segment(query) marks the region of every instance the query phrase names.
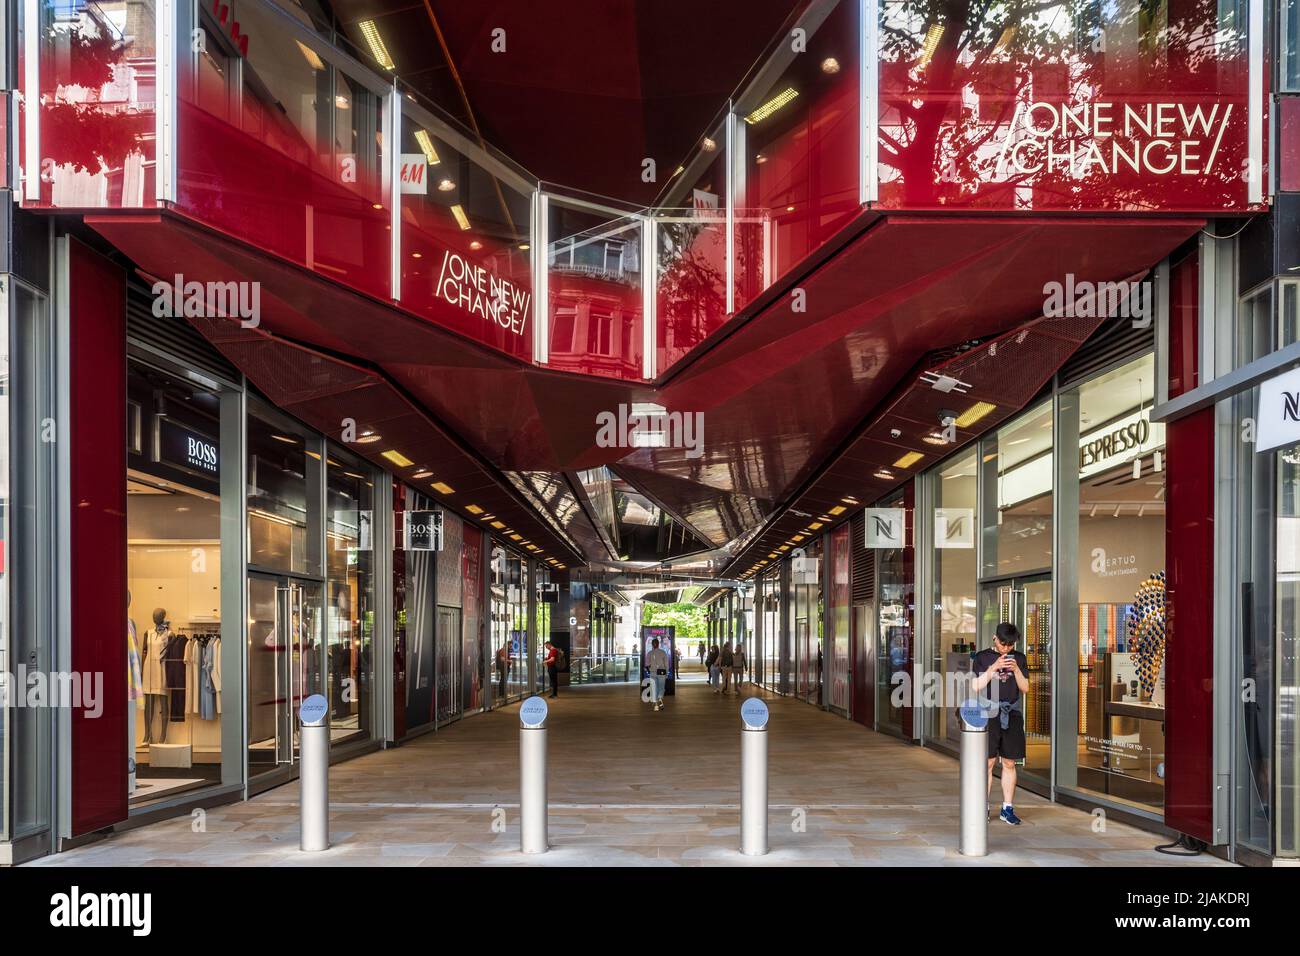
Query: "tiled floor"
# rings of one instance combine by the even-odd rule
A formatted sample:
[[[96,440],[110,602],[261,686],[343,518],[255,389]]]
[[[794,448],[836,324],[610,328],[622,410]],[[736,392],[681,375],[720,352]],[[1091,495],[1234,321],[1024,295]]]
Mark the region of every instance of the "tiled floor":
[[[957,852],[957,763],[947,756],[908,745],[797,701],[774,698],[769,732],[771,853],[756,859],[738,854],[739,699],[714,695],[701,683],[683,683],[665,711],[654,714],[631,685],[569,688],[552,705],[549,727],[551,852],[533,857],[519,853],[517,706],[477,716],[396,749],[374,753],[331,768],[331,850],[313,855],[298,851],[297,786],[289,785],[243,802],[124,833],[32,865],[761,865],[1215,865],[1213,857],[1182,860],[1155,853],[1156,836],[1110,820],[1099,833],[1095,817],[1023,793],[1016,808],[1026,823],[1018,829],[991,822],[987,858],[964,858]]]

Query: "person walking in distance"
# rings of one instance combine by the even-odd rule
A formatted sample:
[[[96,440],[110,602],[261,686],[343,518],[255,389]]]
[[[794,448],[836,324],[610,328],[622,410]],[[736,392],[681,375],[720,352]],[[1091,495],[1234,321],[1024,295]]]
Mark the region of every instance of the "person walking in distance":
[[[723,644],[718,664],[721,670],[722,695],[728,695],[734,664],[734,653],[730,641]]]
[[[560,658],[560,650],[547,640],[544,645],[545,652],[544,663],[551,688],[550,698],[558,698],[558,677]]]
[[[697,642],[697,654],[699,658],[702,669],[705,664],[706,650],[704,642]]]
[[[984,697],[991,699],[998,709],[997,715],[990,720],[988,728],[988,791],[991,796],[994,766],[1000,761],[1003,802],[999,818],[1008,825],[1017,826],[1022,822],[1014,813],[1013,801],[1017,778],[1016,762],[1026,756],[1026,742],[1023,715],[1024,696],[1029,690],[1027,658],[1015,648],[1021,634],[1013,623],[1004,622],[997,625],[992,647],[979,652],[972,661],[973,680],[971,685],[977,696],[989,688]]]
[[[497,651],[495,657],[495,665],[499,689],[498,696],[502,702],[507,698],[507,685],[508,675],[511,663],[510,644],[506,639]]]
[[[732,675],[737,694],[739,695],[741,686],[744,681],[744,677],[747,661],[742,642],[738,642],[733,652],[733,658]]]
[[[663,702],[665,685],[670,663],[668,653],[661,648],[659,639],[655,637],[652,641],[652,648],[646,653],[646,665],[651,683],[653,710],[657,712],[663,709]]]
[[[708,673],[708,681],[714,693],[718,693],[720,689],[719,684],[720,671],[719,662],[720,652],[717,645],[712,645],[709,650],[706,662]]]

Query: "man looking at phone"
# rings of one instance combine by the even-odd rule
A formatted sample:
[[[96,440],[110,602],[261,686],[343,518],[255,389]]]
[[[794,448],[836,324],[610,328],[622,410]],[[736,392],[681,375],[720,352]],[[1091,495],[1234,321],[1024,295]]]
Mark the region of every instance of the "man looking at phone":
[[[1013,799],[1017,778],[1016,761],[1025,758],[1026,744],[1023,716],[1023,700],[1029,688],[1027,657],[1014,649],[1021,635],[1014,624],[1004,622],[997,625],[992,647],[979,652],[972,661],[972,688],[976,694],[993,701],[999,711],[988,724],[988,791],[991,796],[994,765],[1000,760],[1003,801],[1000,819],[1009,825],[1018,826],[1021,822],[1014,812]]]

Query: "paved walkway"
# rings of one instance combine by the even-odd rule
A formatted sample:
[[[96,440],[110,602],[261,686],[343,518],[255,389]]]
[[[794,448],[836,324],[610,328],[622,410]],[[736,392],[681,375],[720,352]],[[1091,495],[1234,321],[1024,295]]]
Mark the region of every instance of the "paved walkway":
[[[1151,850],[1162,838],[1113,821],[1095,833],[1093,816],[1023,793],[1017,808],[1025,823],[1018,829],[991,822],[988,857],[972,861],[957,853],[957,763],[947,756],[902,743],[800,702],[770,698],[770,855],[749,859],[738,854],[739,699],[714,695],[704,684],[683,684],[662,714],[649,711],[633,685],[570,687],[552,705],[549,735],[552,852],[537,857],[519,854],[517,706],[470,718],[401,747],[368,755],[331,768],[333,848],[321,854],[299,853],[296,786],[291,784],[249,800],[206,812],[206,831],[195,833],[190,816],[140,828],[31,865],[878,865],[1223,865],[1209,856],[1183,861]]]

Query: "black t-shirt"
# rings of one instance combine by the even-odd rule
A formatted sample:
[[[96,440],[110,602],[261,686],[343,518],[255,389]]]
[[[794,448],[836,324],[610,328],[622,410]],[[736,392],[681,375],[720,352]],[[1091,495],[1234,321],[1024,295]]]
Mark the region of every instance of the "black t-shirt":
[[[1021,694],[1012,671],[1006,670],[999,673],[997,677],[986,686],[983,692],[985,696],[1000,703],[1013,704],[1020,698]],[[972,663],[972,671],[975,676],[980,676],[994,665],[1001,655],[994,648],[988,648],[976,654]],[[1028,668],[1026,656],[1017,650],[1010,653],[1024,675],[1028,677]]]

